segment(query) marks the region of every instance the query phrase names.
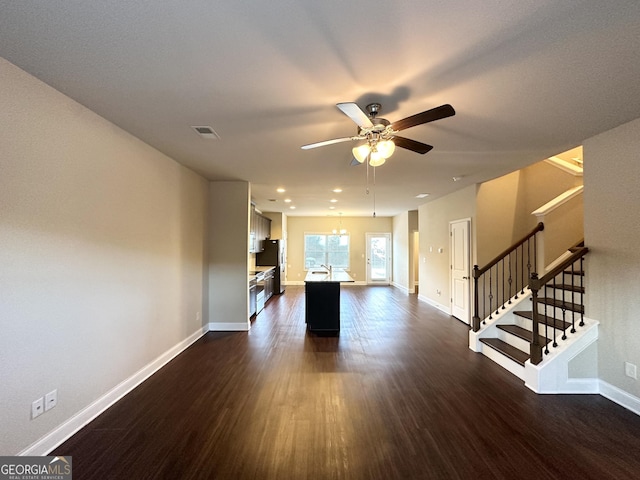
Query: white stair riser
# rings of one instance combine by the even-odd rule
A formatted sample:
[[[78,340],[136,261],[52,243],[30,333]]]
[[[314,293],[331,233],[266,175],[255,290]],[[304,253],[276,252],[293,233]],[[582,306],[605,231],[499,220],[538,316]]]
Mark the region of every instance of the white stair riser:
[[[482,354],[493,360],[493,361],[521,379],[524,380],[524,367],[489,346],[485,344],[481,344],[481,350]]]
[[[497,338],[522,351],[528,354],[530,353],[530,346],[529,342],[517,336],[505,331],[498,328],[496,329],[497,333]]]

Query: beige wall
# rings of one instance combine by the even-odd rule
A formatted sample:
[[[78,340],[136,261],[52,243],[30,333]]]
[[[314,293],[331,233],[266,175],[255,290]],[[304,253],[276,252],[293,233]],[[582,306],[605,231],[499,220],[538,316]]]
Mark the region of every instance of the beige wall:
[[[418,211],[419,219],[420,264],[419,271],[419,296],[446,309],[450,309],[450,281],[449,277],[450,267],[449,222],[467,218],[471,218],[471,246],[475,245],[476,185],[472,185],[441,198],[436,199],[421,206]],[[475,252],[472,251],[472,265],[475,258]],[[437,252],[442,248],[442,253]]]
[[[287,283],[292,284],[304,281],[306,273],[304,269],[304,233],[329,233],[338,226],[340,220],[337,216],[327,217],[301,217],[289,216],[287,220],[287,229],[288,233],[287,248],[288,261],[287,268]],[[347,229],[350,236],[350,273],[356,282],[366,282],[366,233],[392,233],[392,217],[342,217],[342,226]]]
[[[248,182],[237,181],[233,182],[210,182],[209,253],[209,303],[216,308],[209,308],[209,329],[214,330],[249,330],[249,316],[248,272],[250,264],[249,255],[249,231],[251,207],[250,202],[250,186]]]
[[[407,212],[394,216],[392,220],[393,228],[392,236],[393,252],[393,264],[392,268],[393,274],[393,284],[400,288],[408,290],[409,288],[410,248],[409,225],[409,213]]]
[[[524,216],[528,221],[531,211],[527,212],[520,203],[518,198],[521,186],[522,169],[479,185],[477,196],[477,211],[476,232],[478,244],[478,254],[477,263],[480,267],[485,265],[517,240],[519,228],[517,226]]]
[[[598,366],[600,379],[635,396],[640,398],[640,380],[634,380],[624,375],[624,362],[631,362],[640,368],[640,290],[637,277],[640,266],[640,250],[637,243],[640,238],[640,223],[638,212],[640,205],[640,162],[638,156],[640,149],[640,118],[610,131],[584,141],[585,173],[584,207],[585,211],[585,244],[591,249],[586,258],[586,316],[601,322],[598,344]]]
[[[522,169],[479,185],[477,200],[477,217],[478,265],[482,267],[511,245],[519,240],[532,230],[540,220],[531,213],[557,196],[582,183],[582,178],[574,176],[546,162],[541,161]],[[581,198],[576,198],[552,214],[547,220],[548,226],[545,230],[545,244],[548,248],[547,264],[553,261],[557,256],[583,237]]]
[[[0,59],[0,327],[0,454],[17,454],[192,334],[202,331],[206,283],[203,269],[206,245],[207,181],[4,60]],[[35,419],[30,418],[31,402],[57,388],[59,405]]]

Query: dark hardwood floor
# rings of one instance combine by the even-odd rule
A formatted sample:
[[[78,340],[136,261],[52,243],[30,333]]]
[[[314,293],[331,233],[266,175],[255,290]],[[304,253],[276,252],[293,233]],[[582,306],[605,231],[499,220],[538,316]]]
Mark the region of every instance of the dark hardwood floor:
[[[250,333],[208,333],[156,374],[57,449],[52,454],[73,456],[74,479],[368,479],[640,479],[640,417],[598,395],[535,395],[522,382],[486,358],[468,349],[468,326],[393,287],[348,287],[342,289],[342,329],[339,337],[316,337],[305,332],[303,287],[288,287],[284,295],[274,297],[254,322]]]

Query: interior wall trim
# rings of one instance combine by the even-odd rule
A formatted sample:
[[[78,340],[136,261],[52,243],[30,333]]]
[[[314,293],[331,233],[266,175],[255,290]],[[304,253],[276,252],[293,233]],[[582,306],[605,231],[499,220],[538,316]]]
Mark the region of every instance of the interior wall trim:
[[[451,315],[451,309],[450,307],[443,304],[441,304],[425,296],[420,294],[418,294],[418,299],[423,301],[443,312],[447,314],[447,315]]]
[[[246,323],[222,322],[212,322],[208,324],[208,331],[250,331],[250,323],[248,320]]]
[[[96,400],[19,453],[20,456],[44,456],[60,445],[101,414],[163,367],[175,357],[204,335],[207,331],[206,327],[202,327],[188,337],[177,344]]]
[[[640,415],[640,398],[636,397],[628,392],[625,391],[602,380],[599,381],[600,395],[620,405],[638,415]]]

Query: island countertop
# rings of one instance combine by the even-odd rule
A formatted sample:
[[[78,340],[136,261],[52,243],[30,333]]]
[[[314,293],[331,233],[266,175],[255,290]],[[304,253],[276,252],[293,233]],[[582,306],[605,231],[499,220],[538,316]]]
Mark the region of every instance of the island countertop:
[[[348,273],[341,269],[335,269],[328,273],[326,270],[310,270],[308,271],[304,281],[306,282],[321,283],[351,283],[355,281]]]

